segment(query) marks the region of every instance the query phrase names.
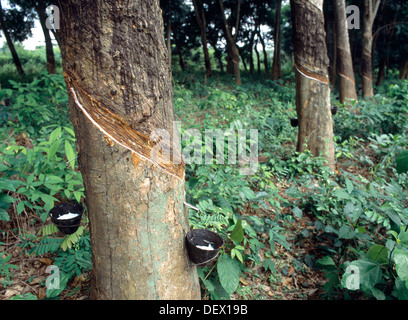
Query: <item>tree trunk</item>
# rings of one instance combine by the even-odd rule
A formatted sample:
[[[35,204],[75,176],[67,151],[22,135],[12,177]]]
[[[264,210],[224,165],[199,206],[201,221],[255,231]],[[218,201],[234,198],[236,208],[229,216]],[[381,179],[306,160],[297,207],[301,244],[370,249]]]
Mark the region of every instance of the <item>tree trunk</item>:
[[[336,41],[337,63],[337,72],[339,76],[338,80],[340,100],[341,103],[347,103],[351,100],[357,100],[355,81],[355,79],[351,54],[349,38],[347,24],[345,6],[345,0],[334,0],[334,7],[336,24]]]
[[[264,69],[265,74],[268,74],[269,72],[268,63],[268,59],[266,50],[265,43],[262,37],[261,36],[259,29],[258,28],[257,34],[261,44],[263,53],[264,61]]]
[[[37,6],[35,7],[35,11],[37,12],[39,19],[44,35],[46,47],[46,48],[47,70],[49,74],[55,74],[56,72],[55,59],[53,50],[53,46],[49,30],[46,26],[46,16],[45,12],[46,8],[45,4],[43,1],[39,1]]]
[[[405,60],[401,65],[401,67],[399,73],[399,78],[400,80],[404,79],[408,79],[408,60]]]
[[[254,49],[257,59],[257,66],[258,74],[262,73],[261,72],[261,68],[260,57],[259,52],[257,48],[258,40],[258,38],[255,40]]]
[[[370,97],[374,95],[373,91],[372,68],[372,29],[375,17],[377,13],[379,5],[381,0],[364,0],[363,30],[362,51],[362,59],[361,63],[362,73],[362,92],[363,98]]]
[[[337,39],[335,22],[333,18],[330,23],[331,27],[332,35],[331,44],[333,56],[333,59],[330,64],[330,82],[332,87],[334,87],[336,82],[337,62],[337,56],[336,43]]]
[[[168,62],[170,69],[172,65],[172,58],[171,41],[171,23],[169,19],[167,27],[167,42],[168,58]]]
[[[221,14],[223,19],[224,25],[224,31],[226,36],[227,44],[227,49],[229,57],[232,63],[235,80],[235,84],[241,84],[240,68],[239,63],[240,61],[239,50],[236,44],[236,39],[238,34],[239,20],[241,0],[237,0],[237,11],[236,18],[235,33],[233,37],[230,30],[225,16],[225,12],[223,2],[223,0],[219,0],[219,4],[221,9]]]
[[[386,57],[382,57],[379,63],[377,78],[376,82],[376,86],[379,86],[383,81],[385,73],[386,61]]]
[[[250,66],[249,71],[251,75],[253,74],[254,70],[253,54],[254,48],[254,43],[255,31],[252,31],[251,34],[249,46],[249,51],[250,49],[249,56],[249,62]]]
[[[185,70],[185,64],[183,59],[182,50],[179,39],[178,39],[177,35],[173,29],[173,35],[176,47],[177,52],[179,59],[179,63],[180,67],[184,72]]]
[[[170,132],[170,138],[176,139],[177,134],[173,134],[173,92],[171,84],[171,72],[168,62],[169,54],[164,42],[162,19],[158,1],[131,0],[124,3],[111,0],[90,3],[79,0],[61,1],[61,28],[57,31],[61,48],[65,79],[70,96],[69,100],[70,114],[76,134],[80,168],[84,182],[90,225],[93,265],[93,281],[91,291],[91,299],[200,299],[200,291],[196,269],[188,260],[184,242],[185,236],[189,229],[188,217],[182,206],[185,198],[184,179],[184,163],[178,163],[173,156],[168,164],[160,160],[170,147],[166,141],[164,132]],[[162,142],[162,154],[151,152]],[[167,130],[157,134],[153,134],[155,129]],[[173,150],[173,155],[180,153]]]
[[[297,150],[301,152],[306,149],[310,150],[313,156],[322,156],[326,158],[329,166],[333,171],[335,167],[333,135],[333,130],[330,103],[330,90],[328,74],[328,70],[329,60],[327,56],[326,40],[324,28],[323,0],[306,1],[302,0],[290,0],[293,29],[294,63],[296,70],[296,107],[298,118],[298,139]]]
[[[276,7],[275,15],[274,30],[273,36],[274,42],[274,52],[272,70],[272,79],[275,80],[282,78],[281,65],[281,51],[280,53],[281,45],[281,30],[280,26],[281,18],[281,0],[277,0]]]
[[[3,10],[1,6],[1,0],[0,3],[0,26],[6,39],[7,44],[11,53],[13,60],[13,61],[20,76],[23,76],[25,73],[22,66],[21,62],[15,49],[14,45],[12,41],[3,17]]]
[[[206,73],[207,76],[210,77],[212,76],[212,70],[210,57],[208,49],[206,31],[206,24],[205,13],[202,4],[200,0],[193,0],[193,3],[196,17],[197,21],[200,31],[201,38],[203,50],[205,63]]]

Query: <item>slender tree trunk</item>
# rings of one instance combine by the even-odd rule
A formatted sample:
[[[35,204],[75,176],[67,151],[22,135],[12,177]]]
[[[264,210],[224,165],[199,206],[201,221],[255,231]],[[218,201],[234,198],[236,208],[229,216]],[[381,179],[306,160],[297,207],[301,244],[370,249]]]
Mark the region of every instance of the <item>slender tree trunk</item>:
[[[399,73],[399,79],[408,79],[408,60],[405,60],[401,65],[401,67]]]
[[[362,94],[364,98],[374,96],[373,90],[372,69],[372,29],[375,17],[377,13],[379,5],[381,0],[364,0],[363,30],[362,51],[362,58],[361,62],[362,72]]]
[[[258,28],[257,34],[261,44],[263,53],[264,61],[264,68],[265,74],[268,74],[269,72],[268,63],[268,59],[266,49],[265,43],[262,37],[261,37],[259,29]]]
[[[205,13],[202,4],[200,0],[193,0],[193,3],[196,17],[197,21],[200,31],[201,38],[203,50],[205,63],[206,73],[207,76],[210,77],[212,76],[212,70],[210,57],[208,49],[206,31],[206,22]]]
[[[255,41],[254,45],[254,49],[257,59],[257,66],[258,74],[262,73],[261,72],[261,67],[260,56],[259,52],[257,48],[258,41],[258,37]]]
[[[337,73],[339,76],[338,82],[339,86],[340,102],[345,104],[351,100],[357,100],[355,81],[352,58],[351,55],[349,38],[347,24],[345,6],[345,0],[333,0],[334,4],[336,32],[336,41],[337,63]]]
[[[173,29],[173,35],[175,42],[177,52],[179,59],[179,63],[180,67],[184,72],[185,70],[185,64],[183,59],[182,50],[179,39],[178,39],[177,35]]]
[[[252,31],[251,34],[249,46],[250,51],[249,54],[250,73],[252,75],[254,71],[253,53],[254,49],[254,43],[255,31]]]
[[[376,86],[380,85],[383,81],[385,75],[385,71],[388,66],[391,47],[392,42],[395,31],[396,17],[394,17],[394,21],[385,28],[385,34],[384,41],[381,41],[382,47],[382,55],[379,62],[377,78],[376,82]],[[379,36],[379,29],[374,36],[376,40]],[[373,48],[375,48],[375,45],[373,45]]]
[[[274,40],[274,52],[272,70],[272,79],[275,80],[282,78],[281,65],[281,31],[280,25],[281,19],[281,0],[277,0],[276,7],[275,15],[274,30],[273,36]]]
[[[0,26],[6,39],[7,44],[11,53],[13,60],[13,61],[20,76],[23,76],[25,73],[22,66],[21,62],[19,58],[16,50],[12,41],[3,17],[3,10],[1,6],[1,0],[0,3]]]
[[[236,18],[235,33],[233,37],[229,28],[225,14],[224,6],[223,4],[223,0],[219,0],[219,4],[221,9],[221,14],[223,19],[224,25],[224,30],[226,37],[228,54],[232,64],[235,78],[235,84],[241,84],[240,67],[239,65],[240,61],[239,50],[236,44],[236,40],[238,33],[239,22],[240,10],[241,0],[237,0],[237,11]]]
[[[125,3],[112,0],[93,2],[71,0],[60,2],[61,16],[61,27],[58,32],[61,49],[65,79],[70,96],[69,100],[70,114],[76,134],[80,168],[84,181],[90,225],[93,265],[93,281],[91,291],[91,299],[200,299],[200,292],[196,270],[188,259],[184,244],[185,236],[189,229],[188,219],[183,203],[185,198],[184,179],[184,163],[178,163],[174,157],[166,164],[157,148],[159,141],[163,141],[162,156],[169,147],[165,132],[170,133],[170,139],[178,136],[173,134],[173,93],[171,81],[171,72],[168,62],[169,53],[164,42],[162,19],[158,1],[129,0]]]
[[[46,8],[45,4],[43,1],[39,1],[37,6],[35,7],[35,11],[37,12],[39,19],[44,35],[46,47],[46,48],[47,70],[49,74],[55,74],[56,72],[55,59],[53,50],[53,46],[49,30],[46,26],[46,16],[45,12]]]
[[[326,39],[324,28],[323,0],[290,0],[291,8],[293,31],[294,62],[296,70],[296,107],[298,118],[298,139],[297,150],[302,151],[306,149],[310,150],[313,156],[322,156],[326,158],[329,166],[333,171],[335,167],[333,135],[333,129],[330,105],[330,90],[328,72],[329,60],[327,56]]]
[[[385,73],[386,61],[387,61],[386,57],[382,57],[379,63],[377,78],[376,82],[376,86],[380,85],[383,81]]]

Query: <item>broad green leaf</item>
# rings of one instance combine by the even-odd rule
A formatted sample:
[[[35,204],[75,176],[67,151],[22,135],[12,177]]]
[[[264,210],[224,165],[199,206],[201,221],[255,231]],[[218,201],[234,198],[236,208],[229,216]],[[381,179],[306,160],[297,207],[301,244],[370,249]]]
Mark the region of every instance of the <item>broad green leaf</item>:
[[[244,236],[242,225],[242,220],[237,220],[237,221],[234,228],[232,232],[231,231],[230,239],[237,242],[241,242],[243,240]]]
[[[339,199],[352,199],[352,198],[345,190],[341,188],[337,188],[333,193],[334,196]]]
[[[78,191],[73,191],[74,196],[77,202],[80,202],[81,200],[82,193]]]
[[[407,283],[403,281],[399,278],[398,277],[395,281],[395,292],[396,290],[398,300],[408,300],[408,290]]]
[[[58,141],[54,141],[50,147],[47,153],[47,160],[49,161],[54,158],[55,155],[62,141],[63,140],[56,140]]]
[[[324,256],[316,261],[316,267],[323,269],[328,269],[330,270],[335,268],[335,263],[331,257],[329,256]]]
[[[71,128],[67,127],[64,127],[64,131],[65,130],[73,136],[71,137],[75,137],[75,133],[74,132]]]
[[[53,298],[58,297],[65,288],[67,284],[69,279],[70,279],[70,275],[66,273],[62,272],[60,272],[59,275],[59,281],[58,285],[52,286],[48,286],[50,287],[46,289],[46,292],[47,298]],[[54,274],[55,273],[51,273],[52,277]],[[57,279],[53,279],[54,281]]]
[[[24,209],[25,208],[24,201],[20,201],[17,206],[17,214],[20,214]]]
[[[301,218],[302,218],[303,214],[302,210],[296,206],[294,206],[291,210],[296,217]]]
[[[232,294],[238,288],[239,282],[240,269],[237,262],[227,255],[223,255],[218,258],[217,265],[217,271],[221,285],[228,294]]]
[[[14,191],[16,190],[14,185],[11,180],[0,179],[0,191],[1,189],[4,190]]]
[[[374,288],[374,286],[382,281],[382,272],[380,264],[376,262],[366,259],[359,259],[361,260],[356,260],[350,263],[350,265],[355,267],[358,272],[359,281],[361,285],[368,289]]]
[[[236,249],[238,248],[233,248],[231,251],[231,257],[234,258],[236,256],[241,263],[245,263],[243,261],[243,257],[240,251],[238,250]]]
[[[50,145],[52,145],[59,137],[61,133],[62,128],[60,127],[58,127],[52,131],[50,135],[49,142]]]
[[[253,190],[252,190],[248,187],[245,186],[241,188],[239,192],[243,200],[248,199],[246,200],[251,200],[255,198],[256,198],[256,196]]]
[[[408,172],[408,150],[406,150],[402,152],[396,157],[396,169],[398,173]]]
[[[352,230],[349,226],[345,225],[343,225],[339,230],[339,234],[338,232],[339,238],[346,239],[353,239],[355,236],[355,231]]]
[[[30,185],[31,185],[34,179],[34,174],[32,174],[28,176],[26,182],[27,180],[27,184]]]
[[[0,209],[0,221],[10,221],[10,219],[9,215],[7,211],[3,209]]]
[[[345,180],[347,191],[350,195],[352,191],[353,191],[354,187],[351,181],[347,178]]]
[[[388,249],[381,245],[375,244],[371,246],[367,252],[366,257],[371,260],[382,264],[388,262]]]
[[[380,290],[376,288],[372,287],[371,289],[370,287],[370,290],[374,297],[378,300],[385,300],[386,298],[385,293]]]
[[[68,140],[65,140],[65,151],[67,159],[68,160],[70,165],[73,170],[75,169],[75,153],[71,145]]]
[[[0,202],[13,203],[14,203],[16,199],[6,194],[0,194]]]
[[[394,260],[396,265],[395,267],[398,275],[402,281],[408,281],[408,252],[404,250],[402,250],[397,247],[394,251]]]
[[[26,293],[24,294],[20,294],[12,297],[8,300],[38,300],[37,296],[33,295],[35,294],[30,293]]]
[[[58,183],[63,183],[64,181],[63,179],[57,176],[53,175],[46,175],[44,183],[45,182],[53,184]]]
[[[408,231],[402,231],[398,234],[398,238],[399,242],[400,243],[405,246],[408,247]]]

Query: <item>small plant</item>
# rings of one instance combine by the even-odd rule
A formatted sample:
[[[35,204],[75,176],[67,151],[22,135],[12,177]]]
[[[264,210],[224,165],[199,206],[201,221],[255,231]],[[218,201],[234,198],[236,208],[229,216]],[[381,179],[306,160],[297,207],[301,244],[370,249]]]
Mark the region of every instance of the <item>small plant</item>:
[[[11,272],[10,273],[10,269],[17,269],[19,268],[15,265],[9,263],[9,262],[12,257],[12,255],[8,255],[4,252],[0,252],[0,276],[4,278],[5,279],[1,280],[1,284],[5,287],[6,287],[12,284],[12,280],[13,276]]]

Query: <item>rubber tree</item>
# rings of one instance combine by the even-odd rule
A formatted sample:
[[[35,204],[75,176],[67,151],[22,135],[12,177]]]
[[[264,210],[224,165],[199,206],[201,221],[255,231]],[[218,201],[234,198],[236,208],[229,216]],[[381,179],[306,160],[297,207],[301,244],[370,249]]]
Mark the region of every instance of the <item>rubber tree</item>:
[[[33,20],[31,15],[25,14],[27,12],[14,9],[3,10],[0,0],[0,28],[3,32],[8,46],[18,73],[22,77],[25,73],[20,60],[17,52],[13,43],[13,41],[19,41],[21,42],[28,38],[29,35],[31,35],[31,29],[33,26]]]
[[[46,11],[47,3],[44,1],[40,1],[36,0],[34,8],[39,18],[40,24],[44,34],[44,36],[46,47],[47,69],[48,73],[50,74],[54,74],[56,73],[56,69],[55,60],[52,41],[50,34],[50,30],[47,28],[46,23],[47,16],[46,15]]]
[[[236,42],[238,35],[240,14],[241,0],[237,0],[236,10],[235,14],[235,18],[234,34],[232,34],[232,29],[231,31],[225,14],[225,12],[223,0],[219,0],[219,4],[224,25],[223,29],[225,34],[225,38],[227,43],[227,47],[228,55],[232,63],[233,67],[233,71],[235,79],[235,84],[241,84],[240,65],[240,59],[239,50]]]
[[[355,80],[349,40],[346,16],[345,0],[333,0],[334,4],[335,20],[336,34],[337,68],[340,102],[342,103],[346,103],[357,99]]]
[[[185,199],[184,176],[184,163],[175,157],[179,152],[175,143],[171,157],[165,156],[170,148],[168,141],[176,140],[177,133],[173,128],[173,92],[171,82],[171,71],[168,65],[168,55],[163,36],[163,24],[158,0],[147,1],[139,0],[120,1],[108,0],[95,2],[69,0],[58,2],[61,15],[60,28],[57,32],[61,49],[63,69],[69,95],[70,116],[75,130],[80,170],[83,177],[90,228],[93,264],[93,282],[91,288],[91,299],[200,299],[200,292],[196,268],[188,260],[184,244],[185,236],[189,229],[188,217],[183,204]]]
[[[334,153],[333,128],[330,101],[330,90],[328,72],[329,60],[327,54],[325,30],[324,29],[323,0],[290,0],[292,21],[294,60],[296,83],[296,109],[298,117],[298,135],[297,150],[301,152],[308,148],[313,156],[322,156],[327,159],[328,166],[334,170],[335,166]]]
[[[211,61],[209,52],[208,48],[207,35],[207,26],[205,14],[205,9],[204,11],[203,5],[200,0],[193,0],[193,2],[194,10],[198,26],[200,30],[201,39],[204,57],[206,71],[206,75],[210,77],[212,76],[212,72]]]
[[[381,0],[364,0],[363,28],[362,49],[362,58],[361,62],[362,76],[362,94],[364,98],[374,96],[373,90],[372,67],[372,47],[373,39],[372,30],[374,21],[380,4]]]
[[[273,33],[274,45],[272,72],[271,76],[273,80],[277,80],[282,78],[281,65],[281,9],[281,0],[277,0],[276,3],[275,16]]]

